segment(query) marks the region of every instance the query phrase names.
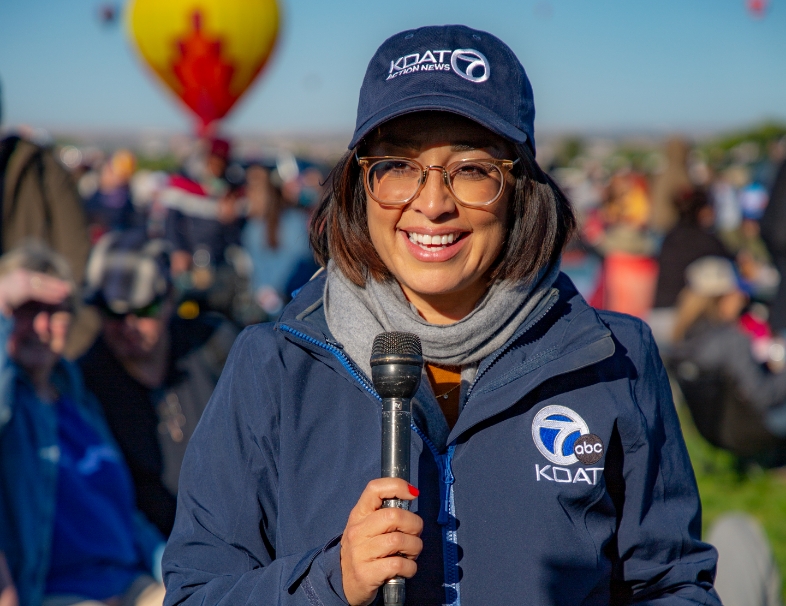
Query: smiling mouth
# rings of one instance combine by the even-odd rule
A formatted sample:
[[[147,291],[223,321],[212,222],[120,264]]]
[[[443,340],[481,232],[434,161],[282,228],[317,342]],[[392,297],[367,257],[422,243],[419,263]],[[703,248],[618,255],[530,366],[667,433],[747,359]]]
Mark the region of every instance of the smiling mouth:
[[[423,234],[414,232],[407,232],[408,239],[414,244],[425,250],[430,251],[442,250],[458,242],[461,238],[465,236],[465,232],[458,232],[446,234],[436,235]]]

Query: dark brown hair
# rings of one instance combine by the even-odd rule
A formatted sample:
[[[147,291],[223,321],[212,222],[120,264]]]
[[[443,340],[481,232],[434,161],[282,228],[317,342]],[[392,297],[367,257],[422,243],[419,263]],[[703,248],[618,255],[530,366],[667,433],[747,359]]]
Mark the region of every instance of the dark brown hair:
[[[491,279],[530,280],[542,269],[557,262],[564,247],[575,230],[576,222],[571,206],[564,193],[539,166],[528,145],[516,145],[515,150],[520,160],[512,173],[515,177],[514,191],[507,212],[507,233],[505,243],[491,275]],[[361,169],[355,159],[356,150],[352,149],[341,158],[328,177],[322,199],[312,218],[310,229],[310,240],[317,261],[324,267],[331,258],[343,273],[354,283],[361,287],[369,277],[379,281],[392,277],[371,243],[367,222],[366,197]]]

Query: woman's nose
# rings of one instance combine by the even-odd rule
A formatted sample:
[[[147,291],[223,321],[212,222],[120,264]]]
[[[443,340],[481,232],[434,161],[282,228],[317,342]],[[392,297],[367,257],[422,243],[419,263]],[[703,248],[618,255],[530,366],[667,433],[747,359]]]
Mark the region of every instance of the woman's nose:
[[[450,214],[456,211],[457,205],[444,178],[444,168],[437,166],[427,166],[426,180],[418,196],[411,202],[410,206],[412,209],[422,213],[432,221],[445,214]]]

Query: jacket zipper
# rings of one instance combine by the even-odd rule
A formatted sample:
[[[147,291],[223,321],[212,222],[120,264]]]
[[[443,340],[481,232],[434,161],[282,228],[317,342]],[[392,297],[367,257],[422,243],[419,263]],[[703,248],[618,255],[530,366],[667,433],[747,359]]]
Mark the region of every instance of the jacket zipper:
[[[438,466],[440,474],[440,509],[437,521],[442,528],[444,584],[446,595],[445,604],[449,606],[458,606],[460,602],[460,588],[458,570],[458,545],[453,486],[455,480],[452,470],[452,460],[456,447],[456,442],[449,445],[445,454],[440,454],[431,440],[413,423],[412,428],[429,448]]]
[[[416,424],[411,423],[411,428],[429,448],[440,470],[440,491],[441,503],[438,521],[440,525],[446,524],[448,519],[449,503],[449,492],[454,480],[451,463],[456,444],[449,446],[446,454],[440,454],[435,445]],[[332,353],[342,364],[352,377],[362,385],[365,390],[381,402],[382,399],[373,387],[357,369],[347,355],[336,346],[318,340],[288,326],[281,324],[281,329],[311,344],[315,345]]]
[[[356,368],[349,358],[336,346],[318,340],[292,328],[288,325],[280,324],[279,328],[311,344],[315,345],[332,353],[342,364],[352,377],[364,387],[364,389],[381,402],[381,398],[377,393],[373,387],[363,375]]]
[[[440,454],[433,443],[421,430],[418,426],[413,423],[411,427],[428,447],[432,454],[438,467],[440,475],[440,512],[438,518],[438,524],[443,526],[448,523],[450,510],[450,491],[455,479],[452,470],[452,460],[456,445],[451,443],[445,454]]]
[[[437,522],[443,527],[443,561],[445,568],[445,582],[446,590],[453,589],[458,596],[458,562],[456,530],[456,520],[453,509],[453,484],[455,479],[452,470],[452,460],[456,446],[455,442],[450,445],[445,454],[440,454],[433,442],[428,438],[416,424],[411,423],[411,427],[431,451],[440,472],[440,511]],[[311,344],[319,347],[333,354],[356,381],[360,383],[365,390],[381,402],[382,398],[368,382],[362,373],[358,371],[347,355],[336,346],[318,340],[292,328],[288,325],[280,324],[281,329]],[[454,604],[459,603],[457,598],[449,601]]]

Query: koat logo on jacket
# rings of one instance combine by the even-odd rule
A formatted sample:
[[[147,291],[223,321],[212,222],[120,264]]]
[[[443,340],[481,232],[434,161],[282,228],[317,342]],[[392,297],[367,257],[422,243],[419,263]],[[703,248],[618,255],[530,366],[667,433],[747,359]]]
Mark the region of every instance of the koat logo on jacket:
[[[535,415],[532,425],[532,438],[538,450],[552,465],[541,466],[536,463],[535,468],[537,481],[550,481],[560,483],[584,483],[595,485],[604,468],[594,467],[571,469],[570,466],[580,462],[585,465],[593,465],[600,460],[604,452],[603,443],[597,435],[591,433],[585,421],[575,411],[563,406],[550,405],[543,408]]]
[[[403,56],[391,61],[389,73],[385,80],[391,80],[400,76],[417,72],[432,72],[437,71],[452,72],[473,83],[481,83],[487,81],[490,76],[490,66],[488,61],[482,53],[474,49],[457,49],[453,50],[428,50],[423,53],[414,53]]]

